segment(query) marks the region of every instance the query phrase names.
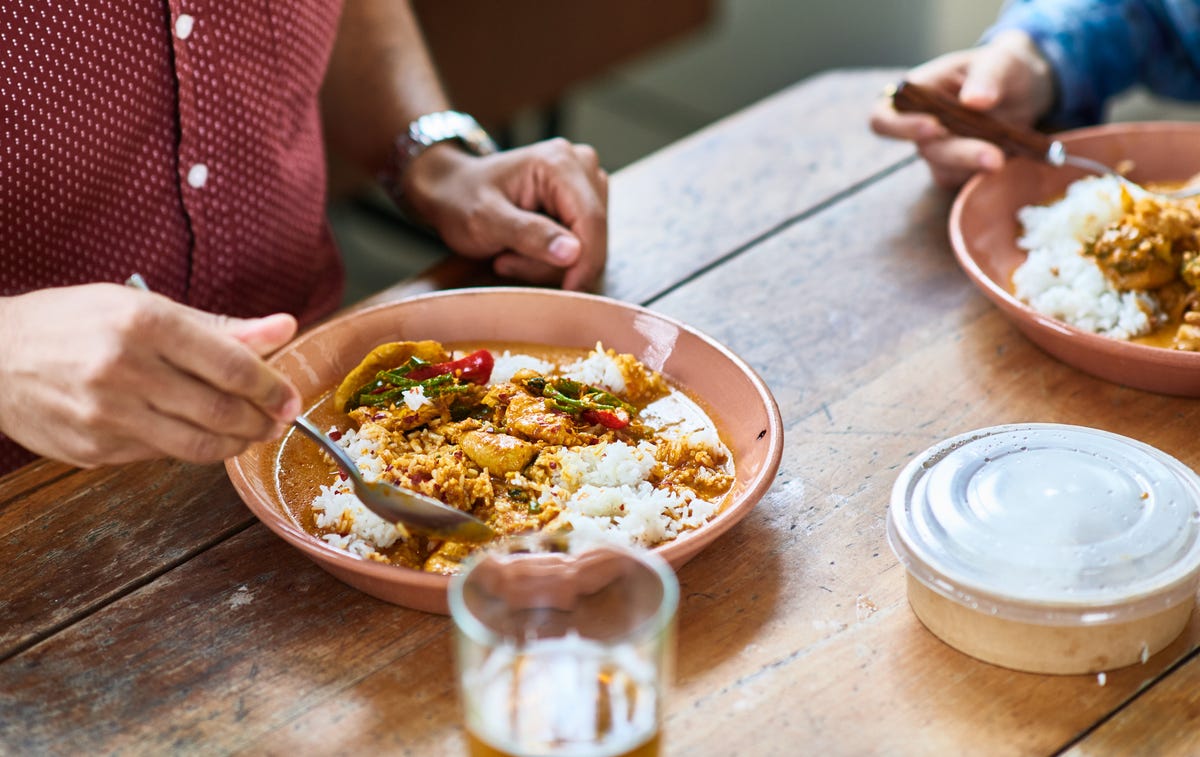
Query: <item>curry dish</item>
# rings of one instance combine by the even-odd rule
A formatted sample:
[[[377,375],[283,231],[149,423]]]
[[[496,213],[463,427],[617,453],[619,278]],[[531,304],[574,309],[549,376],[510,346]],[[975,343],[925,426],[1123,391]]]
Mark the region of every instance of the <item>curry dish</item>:
[[[1120,291],[1141,291],[1151,296],[1160,305],[1155,332],[1138,341],[1190,351],[1200,350],[1200,197],[1174,200],[1151,195],[1135,200],[1123,185],[1121,191],[1122,216],[1109,224],[1092,240],[1084,246],[1084,253],[1094,259],[1110,283]]]
[[[633,356],[603,349],[585,350],[522,346],[516,354],[506,345],[473,345],[454,351],[434,341],[388,343],[375,349],[348,375],[334,393],[333,402],[346,418],[331,431],[369,479],[380,479],[424,493],[477,516],[501,535],[533,530],[589,531],[649,547],[669,541],[701,525],[721,509],[733,485],[733,462],[712,421],[699,405]],[[453,573],[473,546],[414,536],[363,509],[333,467],[327,484],[312,503],[312,519],[304,526],[329,543],[361,557],[439,573]]]

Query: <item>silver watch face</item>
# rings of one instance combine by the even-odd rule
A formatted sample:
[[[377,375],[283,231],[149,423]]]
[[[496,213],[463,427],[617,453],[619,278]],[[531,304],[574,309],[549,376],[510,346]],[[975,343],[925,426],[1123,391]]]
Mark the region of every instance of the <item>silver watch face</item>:
[[[456,141],[473,155],[487,155],[498,151],[497,145],[473,117],[457,111],[442,111],[422,116],[411,123],[407,131],[400,134],[395,139],[394,148],[388,163],[379,173],[378,180],[399,207],[403,209],[405,202],[401,188],[401,179],[411,162],[433,145],[447,141]]]
[[[411,159],[430,146],[447,140],[458,140],[471,152],[478,155],[484,155],[496,151],[496,146],[484,129],[469,115],[455,111],[442,111],[421,116],[410,125],[408,136],[411,142],[407,151]]]

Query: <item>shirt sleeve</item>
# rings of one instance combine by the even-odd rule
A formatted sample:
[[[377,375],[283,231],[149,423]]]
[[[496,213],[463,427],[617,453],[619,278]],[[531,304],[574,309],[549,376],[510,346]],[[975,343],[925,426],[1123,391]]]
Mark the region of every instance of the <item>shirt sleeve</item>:
[[[984,42],[1004,30],[1017,29],[1027,31],[1055,71],[1057,98],[1045,122],[1060,129],[1099,122],[1104,117],[1106,103],[1111,97],[1139,83],[1167,96],[1200,100],[1200,72],[1193,57],[1200,55],[1200,17],[1193,3],[1172,3],[1161,0],[1008,0],[997,22],[984,34]]]

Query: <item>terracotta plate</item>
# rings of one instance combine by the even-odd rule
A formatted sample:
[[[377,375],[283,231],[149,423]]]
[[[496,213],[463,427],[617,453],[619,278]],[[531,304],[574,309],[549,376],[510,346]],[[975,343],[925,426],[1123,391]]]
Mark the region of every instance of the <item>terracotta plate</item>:
[[[1085,332],[1041,314],[1016,299],[1011,292],[1011,274],[1026,256],[1016,243],[1020,230],[1016,212],[1025,205],[1049,203],[1064,193],[1068,184],[1088,174],[1069,168],[1058,168],[1028,160],[1011,160],[999,172],[974,176],[963,188],[954,202],[949,223],[951,241],[960,265],[977,286],[1039,347],[1069,365],[1108,381],[1157,393],[1200,397],[1200,354],[1125,342]],[[1200,123],[1114,123],[1060,134],[1066,150],[1113,165],[1128,159],[1135,165],[1128,177],[1137,182],[1185,180],[1200,171]]]
[[[372,348],[385,341],[431,339],[447,342],[511,341],[591,349],[600,340],[605,347],[632,354],[664,375],[706,407],[732,452],[737,476],[729,504],[711,521],[696,531],[656,549],[676,569],[743,518],[771,485],[782,455],[783,432],[778,407],[767,386],[750,367],[717,342],[677,321],[641,307],[598,296],[543,289],[513,287],[457,290],[425,295],[348,314],[304,334],[270,360],[293,380],[315,413],[332,412],[322,402],[341,379]],[[258,445],[226,463],[229,478],[247,505],[264,524],[342,581],[382,600],[426,611],[446,613],[447,577],[363,560],[335,549],[304,531],[297,520],[330,470],[307,440],[289,434],[280,442]]]

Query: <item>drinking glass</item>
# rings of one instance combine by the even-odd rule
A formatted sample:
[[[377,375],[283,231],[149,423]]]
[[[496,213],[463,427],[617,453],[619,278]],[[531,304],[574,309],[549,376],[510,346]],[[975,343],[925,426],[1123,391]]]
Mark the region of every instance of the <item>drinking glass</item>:
[[[664,695],[672,672],[678,583],[670,566],[654,552],[601,541],[587,541],[562,535],[540,534],[509,537],[475,554],[449,584],[449,606],[456,628],[458,682],[471,756],[480,757],[626,757],[658,755]]]

